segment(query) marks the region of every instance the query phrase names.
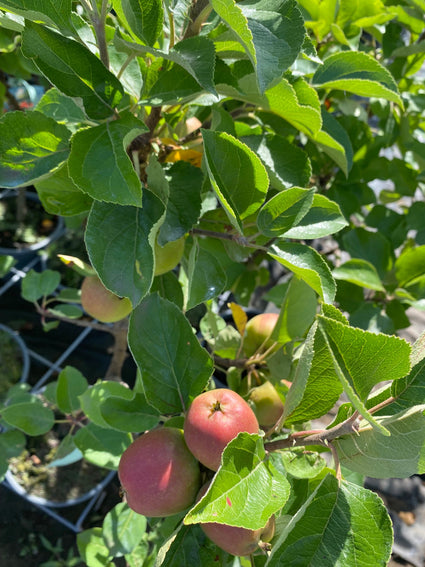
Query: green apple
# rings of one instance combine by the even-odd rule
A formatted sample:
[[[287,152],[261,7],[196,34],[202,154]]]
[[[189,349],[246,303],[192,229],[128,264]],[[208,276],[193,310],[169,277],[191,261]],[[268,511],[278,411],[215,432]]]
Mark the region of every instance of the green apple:
[[[109,323],[118,321],[124,318],[132,312],[132,305],[130,299],[126,298],[120,298],[105,287],[97,275],[93,275],[84,278],[81,288],[81,304],[85,311],[94,318],[102,322]]]
[[[119,479],[123,488],[128,506],[137,513],[150,517],[161,517],[173,515],[184,510],[194,503],[200,484],[200,471],[199,464],[187,448],[181,428],[161,427],[147,432],[140,436],[126,449],[121,457],[118,470]]]
[[[217,470],[221,463],[221,455],[227,444],[241,432],[258,433],[259,425],[256,416],[247,402],[238,394],[232,390],[223,388],[208,391],[201,394],[194,399],[186,415],[184,427],[184,434],[187,445],[192,453],[203,465],[212,470]]]
[[[279,318],[279,313],[264,313],[255,316],[248,321],[246,326],[243,347],[244,355],[249,358],[254,355],[256,352],[263,353],[271,347],[275,342],[270,337]],[[276,351],[282,345],[276,344]]]
[[[249,398],[253,405],[253,409],[261,426],[267,429],[275,425],[282,415],[284,407],[280,397],[276,389],[271,382],[267,381],[261,385],[252,389],[250,393]]]
[[[155,270],[154,275],[157,276],[161,275],[175,268],[179,263],[183,255],[185,243],[185,238],[182,237],[177,240],[166,243],[164,246],[160,246],[156,240],[155,243],[154,251],[155,257]]]
[[[275,528],[275,517],[271,516],[264,528],[255,530],[216,523],[201,523],[200,526],[209,539],[226,552],[236,556],[246,556],[255,552],[261,542],[267,542],[271,540],[274,534]],[[210,481],[202,487],[197,496],[197,500],[201,499],[208,489]]]

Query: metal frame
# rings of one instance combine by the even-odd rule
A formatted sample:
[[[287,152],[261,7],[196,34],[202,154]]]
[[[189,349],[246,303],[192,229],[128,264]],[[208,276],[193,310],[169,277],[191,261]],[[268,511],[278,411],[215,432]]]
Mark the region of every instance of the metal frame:
[[[59,507],[55,506],[49,506],[48,501],[44,504],[35,501],[23,493],[19,492],[6,480],[1,484],[59,522],[77,534],[83,529],[82,525],[91,510],[95,509],[103,501],[106,487],[116,475],[116,471],[111,471],[106,477],[94,490],[94,494],[88,499],[86,504],[74,523],[65,517],[64,511],[69,508],[74,509],[78,505],[82,505],[80,502],[70,506],[63,506],[63,511],[59,512]],[[82,330],[66,349],[55,361],[51,361],[31,349],[28,349],[30,357],[45,366],[46,370],[31,391],[36,392],[47,382],[54,372],[60,372],[66,360],[89,334],[93,330],[87,327]],[[37,267],[46,268],[47,255],[41,253],[37,258],[33,259],[21,269],[11,268],[12,277],[11,275],[0,288],[0,296],[4,294],[11,288],[22,280],[30,269]]]

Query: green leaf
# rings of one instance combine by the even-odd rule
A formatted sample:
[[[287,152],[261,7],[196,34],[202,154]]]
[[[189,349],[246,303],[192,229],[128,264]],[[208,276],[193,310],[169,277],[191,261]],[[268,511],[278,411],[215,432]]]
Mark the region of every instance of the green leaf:
[[[53,87],[46,91],[36,106],[36,110],[53,119],[57,122],[66,124],[68,127],[85,122],[86,117],[83,111],[76,101],[60,92],[57,88]]]
[[[96,200],[125,205],[142,206],[142,192],[141,183],[132,163],[126,152],[126,148],[135,137],[148,130],[144,124],[129,113],[123,113],[120,119],[105,123],[95,127],[78,131],[73,137],[70,156],[68,161],[69,173],[72,179],[77,186]]]
[[[255,67],[257,62],[257,61],[252,32],[249,27],[247,18],[243,14],[241,5],[236,3],[232,0],[211,0],[211,4],[214,10],[220,17],[227,24],[239,43],[243,46],[249,58]]]
[[[130,316],[129,345],[134,358],[141,372],[144,390],[148,402],[162,413],[169,414],[184,411],[194,397],[202,392],[213,370],[212,359],[199,343],[188,321],[174,304],[154,294],[146,297]]]
[[[403,108],[403,103],[398,91],[397,86],[390,72],[386,69],[371,56],[364,52],[343,51],[332,55],[325,59],[324,64],[317,69],[312,80],[315,87],[344,90],[360,96],[383,98],[397,103]]]
[[[76,448],[73,434],[68,433],[61,441],[55,452],[54,458],[55,459],[47,464],[48,468],[59,466],[65,466],[73,463],[78,461],[82,459],[82,454],[80,450]]]
[[[161,0],[119,0],[115,0],[114,5],[118,4],[121,8],[124,14],[130,29],[143,43],[153,46],[156,40],[162,32],[163,22],[163,10]]]
[[[81,408],[88,418],[95,424],[103,428],[109,429],[111,427],[104,418],[103,419],[101,408],[106,399],[110,397],[117,397],[129,400],[133,399],[134,393],[122,384],[113,381],[99,380],[96,384],[85,390],[79,397]]]
[[[149,53],[158,58],[162,58],[175,63],[184,69],[188,74],[192,76],[201,87],[216,96],[214,81],[215,57],[215,51],[213,42],[207,38],[202,36],[198,36],[185,39],[175,44],[174,47],[167,52],[148,46],[138,44],[125,41],[116,35],[114,40],[116,47],[119,51],[123,51],[129,54],[142,55]]]
[[[331,157],[347,176],[353,165],[353,151],[350,139],[347,132],[336,119],[322,108],[322,113],[323,129],[315,135],[314,140],[325,153]]]
[[[136,393],[132,399],[125,398],[114,396],[109,397],[101,403],[100,410],[102,417],[111,428],[126,432],[142,432],[151,429],[157,425],[160,418],[159,414],[153,407],[148,404],[145,396],[141,393]]]
[[[154,229],[165,211],[162,203],[150,191],[145,190],[143,194],[143,207],[120,206],[108,203],[94,202],[88,220],[85,238],[88,253],[92,264],[98,272],[106,287],[121,297],[129,297],[135,307],[150,289],[154,275],[154,263],[153,240],[155,236]]]
[[[91,118],[101,120],[110,117],[123,96],[123,89],[119,81],[103,64],[95,55],[78,42],[60,35],[49,29],[31,22],[27,22],[23,35],[22,51],[25,56],[32,59],[42,74],[46,76],[53,85],[66,95],[73,97],[82,97],[86,114]]]
[[[51,429],[54,423],[54,414],[52,410],[44,406],[40,400],[36,399],[29,402],[15,403],[1,409],[1,418],[9,425],[21,430],[28,435],[35,436],[42,435]]]
[[[250,2],[243,2],[239,3],[243,15],[246,19],[247,24],[252,36],[252,41],[255,52],[255,59],[251,58],[251,48],[248,52],[256,69],[260,91],[264,92],[270,84],[275,82],[293,63],[301,50],[305,36],[305,30],[303,18],[295,0],[261,0],[254,4]],[[235,31],[235,21],[229,21],[231,29]],[[213,6],[218,5],[218,2],[213,2]],[[246,30],[244,25],[243,30],[245,36]]]
[[[308,284],[327,303],[332,303],[335,296],[336,288],[335,284],[328,266],[318,252],[311,248],[305,245],[297,243],[286,243],[286,242],[270,246],[269,255],[274,259],[289,269],[297,276]]]
[[[368,289],[379,291],[386,291],[374,266],[369,262],[365,260],[355,258],[348,261],[333,270],[333,275],[335,279],[348,281],[352,283]]]
[[[210,554],[207,547],[208,541],[204,533],[198,525],[193,525],[187,526],[180,524],[177,528],[165,542],[158,551],[155,567],[179,567],[189,565],[210,565],[218,560],[219,556],[217,552],[218,548],[214,546]]]
[[[176,275],[172,270],[154,278],[150,291],[152,293],[157,292],[163,298],[173,302],[182,310],[183,310],[184,299],[182,287]]]
[[[36,272],[35,270],[31,269],[22,281],[22,295],[24,299],[31,302],[35,302],[44,297],[52,294],[59,285],[61,277],[60,272],[48,269],[41,272]]]
[[[13,13],[24,17],[25,19],[35,21],[39,23],[42,22],[50,26],[56,27],[65,32],[75,33],[74,27],[72,23],[71,15],[72,11],[72,0],[64,0],[59,3],[54,0],[1,0],[0,7],[4,9],[9,10]]]
[[[339,487],[338,481],[331,475],[327,475],[308,499],[291,518],[279,536],[266,563],[266,567],[276,567],[287,564],[291,565],[295,556],[300,564],[312,567],[340,567],[380,565],[386,565],[391,555],[393,533],[391,520],[381,499],[374,492],[344,481]]]
[[[169,177],[168,189],[169,193],[167,203],[167,208],[165,218],[158,234],[158,242],[161,247],[169,241],[177,240],[192,228],[199,218],[201,211],[201,192],[203,180],[203,175],[200,169],[187,162],[179,161],[174,164],[167,173]]]
[[[410,371],[410,358],[411,346],[405,341],[397,337],[383,334],[377,334],[351,327],[338,321],[319,315],[319,327],[324,337],[333,359],[335,371],[343,386],[348,398],[361,415],[384,434],[388,434],[376,420],[366,410],[364,403],[372,388],[381,381],[392,380],[405,376]]]
[[[408,287],[415,284],[417,279],[424,275],[425,245],[412,248],[407,248],[400,254],[395,263],[395,274],[399,287]]]
[[[294,340],[298,340],[304,336],[314,320],[317,308],[317,298],[315,293],[311,287],[303,281],[294,276],[290,280],[281,308],[279,319],[273,332],[271,338],[277,340],[281,345]]]
[[[379,423],[389,431],[391,435],[385,438],[364,421],[360,423],[360,429],[357,435],[351,435],[335,440],[335,445],[342,464],[348,468],[374,478],[405,478],[415,474],[423,474],[425,470],[425,405],[416,405],[393,415],[376,417]]]
[[[21,431],[15,430],[7,430],[0,433],[0,452],[1,458],[6,460],[15,457],[19,456],[25,448],[26,444],[26,440],[25,436]]]
[[[296,449],[290,450],[281,451],[281,458],[287,473],[296,478],[304,479],[315,478],[326,466],[326,461],[318,453],[314,452],[310,453],[305,451],[304,448]]]
[[[88,387],[88,383],[86,379],[79,370],[71,366],[67,366],[59,373],[56,391],[56,399],[58,407],[66,414],[74,412],[80,408],[80,402],[78,397],[86,391]]]
[[[322,126],[322,119],[321,115],[320,104],[316,90],[311,87],[303,78],[298,78],[292,84],[284,77],[277,85],[266,91],[261,99],[256,102],[266,110],[274,113],[288,121],[294,127],[312,138],[319,132]]]
[[[274,237],[278,237],[282,235],[294,226],[297,226],[301,220],[307,213],[313,203],[314,189],[305,189],[298,187],[292,187],[277,194],[264,204],[257,217],[257,225],[259,229],[265,236]]]
[[[361,227],[357,227],[345,233],[342,238],[345,249],[353,258],[359,258],[371,263],[376,269],[380,278],[384,279],[387,273],[391,269],[393,262],[392,256],[393,252],[389,240],[379,232],[371,232]]]
[[[269,182],[266,170],[258,157],[242,142],[224,132],[215,132],[208,130],[202,130],[204,145],[204,157],[211,183],[231,222],[238,231],[242,233],[242,221],[259,209],[264,200],[268,187]]]
[[[189,260],[188,275],[188,288],[187,309],[190,309],[202,303],[218,296],[225,288],[227,281],[226,273],[215,256],[208,251],[196,245],[192,247]]]
[[[304,78],[299,77],[289,82],[286,78],[282,78],[278,84],[268,89],[262,96],[255,85],[255,80],[253,74],[247,74],[239,82],[238,88],[225,84],[217,84],[218,93],[261,107],[265,111],[274,113],[287,121],[298,130],[313,138],[320,131],[322,124],[321,109],[317,91],[306,82]]]
[[[322,334],[318,328],[316,321],[309,331],[301,352],[300,358],[294,374],[292,384],[286,397],[283,416],[286,424],[302,422],[321,417],[334,406],[343,391],[343,387],[335,374],[333,361]]]
[[[277,189],[282,190],[292,186],[305,187],[308,185],[311,174],[311,166],[308,156],[304,150],[291,143],[281,136],[269,134],[265,136],[243,136],[242,141],[253,151],[258,155],[266,168],[270,181],[271,185]]]
[[[131,553],[140,542],[146,530],[147,524],[146,518],[142,515],[136,513],[128,507],[126,503],[119,503],[107,513],[103,521],[102,530],[102,537],[111,555],[116,556]]]
[[[114,74],[120,78],[120,81],[126,93],[137,100],[140,99],[143,87],[143,77],[141,67],[138,60],[135,58],[129,62],[127,54],[117,50],[114,45],[109,44],[108,49],[110,69]]]
[[[415,405],[425,404],[425,363],[423,357],[423,334],[415,343],[413,347],[411,359],[413,367],[408,375],[397,380],[392,383],[386,397],[393,396],[396,400],[379,413],[389,415],[406,410]],[[375,402],[371,400],[371,404],[379,403],[379,400]]]
[[[312,204],[305,216],[294,226],[284,233],[285,238],[312,239],[319,238],[333,234],[341,230],[348,224],[342,213],[338,204],[321,194],[315,194],[313,198]]]
[[[259,529],[264,527],[271,516],[284,505],[289,496],[289,484],[285,476],[275,468],[270,460],[265,460],[266,455],[262,439],[257,435],[251,435],[247,433],[241,433],[228,444],[222,455],[222,463],[207,492],[203,497],[190,511],[184,518],[184,524],[215,522],[250,529]]]
[[[176,64],[172,64],[171,68],[167,66],[166,68],[160,70],[158,78],[151,88],[142,102],[147,104],[156,106],[166,104],[182,104],[191,101],[202,94],[202,88],[196,80],[186,71]]]
[[[65,317],[69,319],[77,319],[81,318],[83,314],[83,310],[79,306],[67,304],[55,304],[54,307],[50,307],[48,311],[49,311],[50,315],[62,317]]]
[[[5,276],[9,271],[16,263],[16,259],[12,256],[8,255],[0,255],[0,278]]]
[[[65,162],[69,154],[69,146],[70,132],[65,126],[57,123],[52,119],[37,111],[27,112],[7,112],[0,121],[0,185],[5,188],[15,188],[29,185],[44,178]]]
[[[75,444],[80,450],[87,461],[97,466],[113,470],[117,470],[122,453],[132,443],[132,438],[130,434],[100,427],[90,422],[89,424],[78,430],[74,437]]]
[[[88,567],[109,567],[113,565],[109,551],[104,542],[102,535],[102,528],[96,527],[80,532],[77,536],[77,542],[78,550],[83,560]]]
[[[70,178],[67,165],[65,165],[54,172],[46,179],[34,183],[42,204],[46,211],[52,214],[64,216],[72,216],[87,212],[89,211],[92,203],[92,198],[78,188]]]

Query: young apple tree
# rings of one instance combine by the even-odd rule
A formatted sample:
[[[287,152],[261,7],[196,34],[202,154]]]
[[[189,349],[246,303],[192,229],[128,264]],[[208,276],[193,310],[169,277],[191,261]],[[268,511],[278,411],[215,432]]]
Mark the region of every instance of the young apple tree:
[[[54,402],[80,425],[68,448],[78,447],[86,460],[119,472],[125,497],[98,525],[78,534],[80,557],[90,567],[114,565],[180,567],[185,565],[340,567],[387,565],[394,539],[390,517],[380,497],[363,487],[364,477],[385,478],[425,473],[425,337],[411,345],[395,333],[409,325],[409,307],[423,309],[425,297],[425,247],[423,185],[425,102],[421,71],[425,58],[422,1],[324,2],[317,0],[88,0],[53,2],[0,0],[0,34],[32,72],[32,80],[48,86],[38,105],[29,111],[7,111],[0,120],[0,186],[13,189],[34,185],[46,211],[82,221],[92,277],[114,302],[112,317],[118,313],[128,327],[128,345],[139,372],[133,389],[103,378],[89,388],[85,379],[67,368],[52,388]],[[16,432],[32,433],[32,420],[42,419],[47,408],[34,400],[11,395],[0,414],[10,430],[0,433],[1,473],[5,472]],[[26,298],[37,303],[56,288],[59,276],[29,274],[23,285]],[[251,307],[262,310],[268,301],[276,313],[264,328],[248,321]],[[243,403],[242,414],[216,398],[223,389]],[[43,318],[56,317],[46,306]],[[112,320],[106,310],[97,319]],[[200,485],[209,487],[196,500]],[[197,408],[204,395],[209,404]]]

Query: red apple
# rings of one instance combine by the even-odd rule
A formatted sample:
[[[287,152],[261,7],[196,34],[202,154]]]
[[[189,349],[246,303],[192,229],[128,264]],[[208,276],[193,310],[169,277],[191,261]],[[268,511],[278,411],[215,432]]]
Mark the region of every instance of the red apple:
[[[284,407],[280,397],[276,389],[271,382],[267,381],[261,385],[252,389],[249,396],[250,401],[253,403],[253,408],[260,425],[266,428],[271,427],[277,423],[283,412]]]
[[[184,428],[184,434],[187,445],[194,456],[204,465],[213,470],[217,470],[221,463],[221,455],[227,444],[241,432],[258,433],[259,425],[256,416],[247,402],[237,393],[229,389],[216,389],[202,393],[194,399],[187,413]]]
[[[256,352],[263,353],[271,347],[276,342],[269,338],[279,318],[279,313],[264,313],[255,316],[249,320],[246,326],[246,330],[243,345],[243,349],[245,354],[248,358],[254,355]],[[281,345],[277,344],[276,351]]]
[[[199,464],[189,451],[184,440],[183,430],[170,427],[162,427],[147,432],[136,439],[125,451],[120,460],[118,471],[120,481],[125,493],[128,506],[137,513],[150,517],[160,517],[172,515],[184,510],[194,503],[200,484],[200,473]]]
[[[161,275],[171,270],[178,265],[183,255],[185,244],[185,238],[181,236],[178,240],[167,242],[164,246],[160,246],[156,240],[155,243],[154,251],[155,257],[155,270],[154,275],[157,276]]]
[[[120,298],[107,289],[105,287],[97,275],[94,275],[86,277],[83,281],[81,288],[81,300],[82,306],[87,313],[99,321],[107,323],[115,322],[124,318],[132,311],[132,305],[130,299],[126,298]]]
[[[267,542],[271,540],[274,534],[275,526],[275,519],[273,515],[268,521],[264,528],[253,530],[216,523],[203,523],[199,525],[209,539],[226,552],[236,556],[244,556],[249,555],[255,552],[261,542]],[[201,489],[198,494],[197,501],[205,494],[210,483],[208,481]]]

